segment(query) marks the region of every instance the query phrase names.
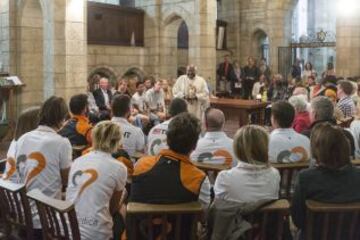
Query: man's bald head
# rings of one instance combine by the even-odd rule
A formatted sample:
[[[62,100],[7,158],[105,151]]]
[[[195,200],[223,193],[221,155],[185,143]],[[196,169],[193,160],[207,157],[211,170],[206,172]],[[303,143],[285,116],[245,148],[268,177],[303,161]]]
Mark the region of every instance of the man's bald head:
[[[218,131],[222,131],[225,122],[225,118],[224,114],[221,110],[214,108],[210,108],[205,114],[205,120],[207,131],[211,131],[213,132]]]

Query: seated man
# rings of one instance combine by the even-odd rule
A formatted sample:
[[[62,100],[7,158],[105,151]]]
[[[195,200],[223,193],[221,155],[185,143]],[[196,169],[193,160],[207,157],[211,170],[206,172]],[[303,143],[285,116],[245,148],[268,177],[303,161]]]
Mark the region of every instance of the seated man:
[[[143,152],[145,147],[145,138],[143,133],[141,129],[129,123],[128,119],[130,115],[131,110],[130,103],[131,101],[129,96],[125,95],[116,95],[113,100],[112,105],[112,114],[113,116],[111,121],[115,122],[121,127],[123,135],[123,149],[128,153],[131,158],[135,158],[135,152]]]
[[[301,133],[305,135],[309,138],[310,138],[312,131],[313,128],[317,125],[321,123],[327,122],[333,125],[336,125],[336,122],[334,118],[334,106],[330,99],[326,97],[322,96],[319,96],[313,99],[312,98],[309,114],[310,112],[310,118],[311,124],[310,129],[304,131]],[[351,147],[351,151],[350,152],[352,157],[353,157],[355,153],[355,149],[354,138],[351,132],[345,129],[343,129],[343,131],[349,142]]]
[[[169,108],[169,113],[171,117],[169,120],[155,126],[150,130],[148,137],[148,141],[147,154],[150,155],[155,156],[159,154],[160,150],[164,149],[168,149],[167,140],[167,136],[166,136],[168,128],[168,126],[172,119],[179,114],[185,112],[187,112],[187,105],[186,101],[180,98],[176,98],[171,101]]]
[[[72,161],[72,150],[71,145],[68,139],[61,136],[57,133],[62,126],[68,113],[68,109],[65,101],[61,98],[53,96],[46,100],[42,105],[39,116],[39,124],[38,128],[25,134],[18,140],[16,145],[17,149],[15,156],[19,179],[15,182],[25,184],[27,191],[38,189],[47,196],[52,198],[61,199],[61,192],[68,180],[68,175]],[[32,203],[32,208],[34,229],[41,229],[41,225],[35,204]],[[41,239],[38,236],[33,239]]]
[[[91,145],[91,134],[92,126],[89,122],[89,120],[87,116],[88,112],[88,96],[85,94],[79,94],[74,96],[70,99],[70,103],[69,105],[72,116],[71,118],[59,132],[60,135],[69,139],[72,145]]]
[[[351,96],[353,93],[353,89],[354,91],[353,85],[350,81],[342,80],[338,82],[337,89],[337,97],[339,100],[337,104],[337,106],[342,112],[345,118],[353,117],[356,113],[356,109],[355,104]]]
[[[112,98],[112,94],[110,90],[109,89],[109,83],[107,78],[101,78],[99,82],[99,86],[100,88],[93,91],[93,95],[97,106],[100,112],[100,120],[104,120],[109,118],[110,116],[110,105]]]
[[[199,140],[196,148],[191,155],[191,160],[193,161],[213,163],[220,164],[225,164],[229,166],[236,166],[237,162],[233,150],[233,140],[227,136],[223,130],[225,122],[225,117],[222,111],[218,109],[212,108],[208,108],[204,114],[204,123],[206,130],[204,137]]]
[[[206,209],[210,201],[210,185],[205,173],[192,165],[189,157],[191,152],[195,149],[198,138],[201,130],[199,122],[196,117],[188,113],[181,113],[172,119],[169,125],[167,133],[167,142],[170,150],[163,150],[156,156],[145,157],[140,159],[135,166],[131,188],[130,201],[134,202],[160,204],[171,204],[191,202],[199,200]]]
[[[271,122],[274,129],[270,135],[269,146],[269,161],[277,163],[289,163],[303,161],[309,161],[311,157],[310,152],[310,142],[308,138],[298,133],[292,128],[292,124],[294,120],[295,115],[295,111],[293,107],[290,103],[283,101],[279,101],[272,104]]]
[[[162,82],[161,80],[157,80],[154,85],[154,87],[150,89],[146,92],[145,99],[148,110],[149,108],[150,114],[150,120],[155,123],[154,124],[154,125],[158,124],[162,121],[164,121],[166,116],[165,111],[165,98],[164,93],[162,89]]]

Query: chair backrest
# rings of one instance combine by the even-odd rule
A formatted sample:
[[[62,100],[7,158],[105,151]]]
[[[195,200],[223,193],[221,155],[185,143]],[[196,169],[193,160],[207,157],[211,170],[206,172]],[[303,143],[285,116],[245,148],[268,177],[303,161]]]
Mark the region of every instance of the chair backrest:
[[[281,199],[270,203],[262,207],[248,216],[247,219],[252,225],[252,229],[246,232],[246,239],[248,240],[259,239],[264,240],[268,239],[275,240],[279,240],[283,239],[285,229],[288,225],[289,215],[289,211],[290,203],[285,199]]]
[[[27,239],[33,239],[33,226],[31,210],[30,205],[28,199],[26,195],[26,190],[25,185],[13,183],[9,181],[1,180],[0,178],[0,204],[1,214],[5,223],[6,227],[6,235],[10,235],[13,227],[26,231]]]
[[[200,203],[196,202],[166,205],[134,203],[132,202],[127,205],[127,215],[126,220],[127,224],[127,234],[129,240],[144,239],[159,239],[164,240],[169,238],[169,234],[174,236],[170,238],[178,240],[183,239],[197,239],[197,224],[203,211],[202,210]]]
[[[43,235],[44,240],[53,240],[57,239],[66,240],[71,239],[75,240],[79,240],[80,238],[79,228],[74,206],[73,204],[67,201],[64,201],[51,198],[45,195],[38,189],[35,189],[27,193],[28,198],[34,200],[37,206],[39,214],[42,227]]]
[[[309,162],[300,162],[298,163],[272,163],[271,165],[276,168],[279,172],[281,177],[280,188],[279,196],[280,198],[284,198],[289,200],[292,198],[293,192],[293,186],[298,172],[309,167]]]
[[[356,203],[333,204],[317,202],[311,200],[307,200],[306,203],[307,211],[306,220],[305,239],[310,240],[314,239],[318,240],[343,239],[352,240],[356,240],[360,239],[360,202]]]
[[[209,178],[210,178],[210,182],[215,182],[217,176],[221,171],[226,170],[231,168],[232,167],[225,164],[214,164],[202,163],[193,161],[192,163],[198,168],[206,173]]]

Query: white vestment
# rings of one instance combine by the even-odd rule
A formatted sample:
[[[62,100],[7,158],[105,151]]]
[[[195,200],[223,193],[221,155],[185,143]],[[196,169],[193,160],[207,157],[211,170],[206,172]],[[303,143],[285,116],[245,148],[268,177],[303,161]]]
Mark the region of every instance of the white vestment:
[[[209,103],[209,90],[206,82],[203,78],[199,76],[195,76],[194,79],[190,79],[187,75],[181,75],[177,80],[175,84],[172,89],[174,98],[185,98],[183,99],[192,98],[198,98],[194,101],[187,101],[188,105],[188,111],[193,114],[200,119],[202,118],[202,114]]]

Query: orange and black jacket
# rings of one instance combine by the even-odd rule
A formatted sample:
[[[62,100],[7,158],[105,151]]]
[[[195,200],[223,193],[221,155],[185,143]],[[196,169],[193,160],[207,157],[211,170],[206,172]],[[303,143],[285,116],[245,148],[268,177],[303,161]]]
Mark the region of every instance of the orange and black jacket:
[[[78,115],[73,115],[73,117],[67,121],[63,128],[59,131],[59,134],[64,137],[68,138],[72,146],[73,145],[90,145],[91,143],[91,134],[92,126],[89,121],[89,120],[86,116]]]
[[[132,180],[131,192],[130,197],[130,202],[135,202],[159,204],[171,204],[197,201],[200,191],[201,186],[206,176],[205,173],[193,165],[188,157],[174,152],[170,150],[162,150],[159,155],[146,157],[142,158],[136,163]]]

